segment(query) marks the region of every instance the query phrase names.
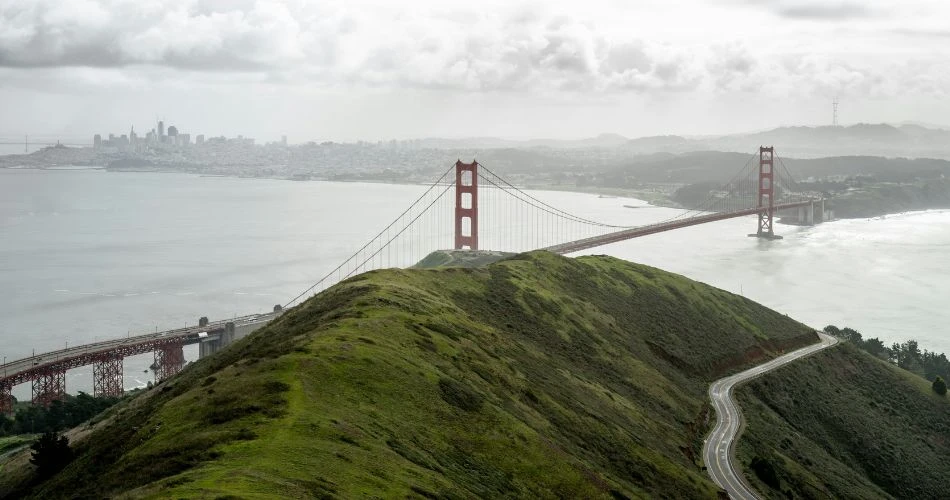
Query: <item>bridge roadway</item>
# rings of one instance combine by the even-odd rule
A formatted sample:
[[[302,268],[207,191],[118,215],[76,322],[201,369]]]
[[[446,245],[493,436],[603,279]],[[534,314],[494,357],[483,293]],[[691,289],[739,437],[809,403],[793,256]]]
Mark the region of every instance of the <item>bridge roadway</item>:
[[[0,386],[11,388],[22,383],[26,383],[51,372],[63,371],[96,363],[105,356],[114,355],[125,357],[148,353],[166,345],[178,344],[184,345],[219,339],[228,323],[234,323],[237,328],[268,322],[280,313],[272,313],[249,315],[226,320],[210,322],[204,326],[194,326],[85,344],[23,358],[0,365]],[[200,336],[201,332],[207,332],[208,336]]]
[[[603,235],[586,238],[543,248],[545,250],[562,255],[608,244],[685,227],[750,215],[755,215],[763,211],[762,208],[755,207],[732,212],[720,212],[697,216],[684,219],[658,223],[617,231]],[[781,210],[805,206],[822,200],[808,200],[774,205],[773,210],[777,212]]]

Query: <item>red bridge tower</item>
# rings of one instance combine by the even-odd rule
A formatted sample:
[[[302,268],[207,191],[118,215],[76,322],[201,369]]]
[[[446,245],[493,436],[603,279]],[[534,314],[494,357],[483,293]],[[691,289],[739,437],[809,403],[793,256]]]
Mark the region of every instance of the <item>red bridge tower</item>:
[[[463,163],[459,160],[456,164],[456,197],[455,220],[455,249],[467,248],[471,250],[478,250],[478,164],[475,160],[470,164]]]
[[[758,182],[758,200],[757,207],[760,209],[758,215],[758,229],[756,234],[749,235],[762,238],[771,239],[780,239],[782,236],[776,236],[773,231],[774,207],[774,147],[760,147],[760,156]]]

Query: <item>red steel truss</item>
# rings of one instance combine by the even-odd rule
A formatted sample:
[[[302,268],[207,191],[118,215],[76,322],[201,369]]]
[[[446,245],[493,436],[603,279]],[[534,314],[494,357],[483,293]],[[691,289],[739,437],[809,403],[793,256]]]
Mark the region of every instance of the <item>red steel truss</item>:
[[[32,380],[32,401],[34,405],[48,406],[52,401],[62,399],[65,395],[65,369],[61,369],[45,367],[37,377]]]
[[[123,357],[114,352],[108,352],[100,355],[93,366],[93,391],[95,397],[107,396],[118,397],[122,395],[124,391],[123,378]]]
[[[456,167],[456,197],[455,220],[455,249],[467,248],[473,250],[478,250],[478,163],[474,161],[469,165],[457,160]],[[464,231],[464,223],[467,219],[469,222],[467,235]]]
[[[38,380],[55,373],[64,373],[68,370],[84,366],[98,364],[105,356],[121,358],[153,352],[167,345],[175,345],[181,353],[181,346],[198,342],[198,332],[184,331],[179,335],[158,335],[141,338],[123,339],[102,344],[78,347],[65,351],[34,356],[32,368],[24,369],[0,378],[0,387],[12,387],[26,383],[33,383],[35,389],[40,388]],[[222,329],[209,330],[209,333],[220,334]]]
[[[11,392],[12,390],[12,386],[5,383],[0,383],[0,414],[12,414],[13,406],[13,401]]]
[[[183,342],[173,343],[164,344],[154,351],[154,370],[156,382],[161,382],[171,377],[180,372],[184,365]]]

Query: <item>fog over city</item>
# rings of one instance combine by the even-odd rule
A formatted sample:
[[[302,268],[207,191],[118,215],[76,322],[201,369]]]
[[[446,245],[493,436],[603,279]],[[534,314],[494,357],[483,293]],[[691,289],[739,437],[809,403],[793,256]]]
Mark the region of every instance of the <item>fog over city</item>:
[[[316,2],[170,0],[161,2],[64,0],[2,1],[0,7],[0,136],[36,135],[91,140],[91,134],[154,127],[157,118],[188,125],[193,131],[274,141],[287,134],[291,141],[489,136],[511,138],[580,138],[610,132],[627,136],[721,134],[760,130],[785,125],[826,125],[832,122],[831,101],[841,100],[841,122],[946,124],[950,83],[950,4],[934,0],[888,1],[682,0],[661,2],[593,0],[585,2],[431,1],[396,2],[363,0]]]

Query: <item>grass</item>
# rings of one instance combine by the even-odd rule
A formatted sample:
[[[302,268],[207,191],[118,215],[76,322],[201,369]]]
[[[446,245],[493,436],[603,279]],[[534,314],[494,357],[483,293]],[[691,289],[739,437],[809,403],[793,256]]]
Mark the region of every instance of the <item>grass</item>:
[[[926,380],[871,356],[849,344],[844,344],[759,378],[738,391],[738,399],[748,420],[747,428],[737,450],[741,462],[748,464],[756,457],[769,459],[775,466],[780,479],[779,489],[769,488],[753,474],[747,475],[759,491],[772,497],[811,498],[946,498],[947,472],[950,468],[950,400],[933,394]]]
[[[190,365],[179,376],[112,410],[89,438],[77,444],[78,459],[53,479],[27,492],[39,498],[78,496],[295,498],[400,497],[675,498],[709,498],[718,492],[697,462],[708,415],[705,391],[710,380],[816,338],[811,329],[748,300],[660,270],[607,257],[566,258],[535,251],[474,269],[451,268],[375,271],[349,279],[288,312],[273,323],[219,354]]]
[[[4,454],[28,444],[31,444],[36,437],[32,435],[15,435],[17,436],[0,437],[0,455]]]
[[[515,254],[507,252],[478,250],[439,250],[428,255],[413,267],[421,269],[429,269],[443,267],[481,267]]]

